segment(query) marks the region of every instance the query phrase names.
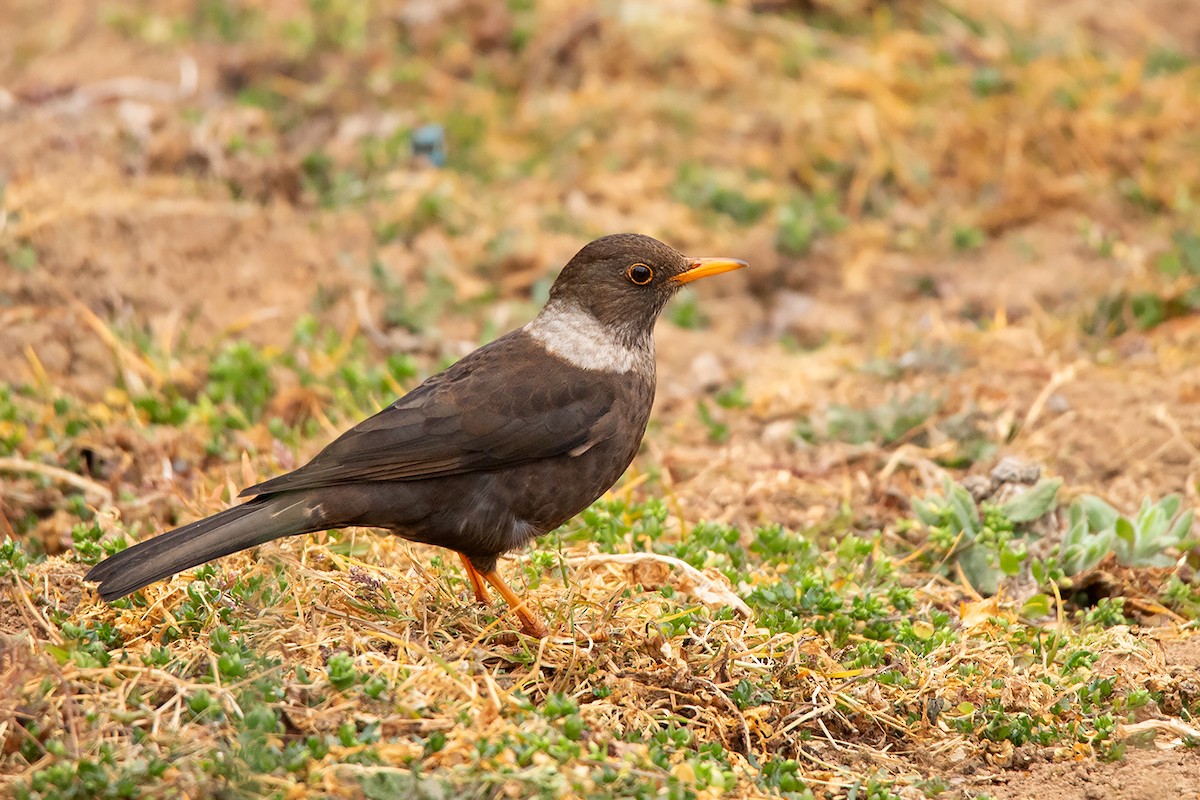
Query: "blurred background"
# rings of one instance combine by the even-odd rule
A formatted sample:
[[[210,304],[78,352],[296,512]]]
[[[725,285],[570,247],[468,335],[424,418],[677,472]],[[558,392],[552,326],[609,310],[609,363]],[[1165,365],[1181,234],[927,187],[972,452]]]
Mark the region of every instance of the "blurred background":
[[[46,380],[92,401],[115,387],[194,400],[216,349],[234,339],[284,349],[296,341],[297,325],[367,335],[373,354],[415,354],[424,370],[530,318],[560,264],[593,236],[629,229],[654,235],[692,255],[726,255],[749,260],[754,267],[681,298],[664,327],[668,398],[750,384],[760,421],[811,415],[879,393],[899,396],[900,409],[846,422],[869,441],[904,416],[984,415],[986,451],[1005,441],[1055,372],[1082,355],[1147,367],[1144,333],[1170,323],[1192,338],[1200,258],[1197,203],[1200,184],[1200,9],[1182,0],[1033,2],[814,0],[807,2],[352,2],[348,0],[208,0],[80,3],[9,0],[0,16],[0,331],[0,380]],[[1194,402],[1200,387],[1191,361],[1154,388],[1110,373],[1108,389],[1075,374],[1036,408],[1096,415],[1099,431],[1172,396]],[[1078,463],[1048,440],[1035,450],[1092,479],[1113,468],[1090,427]],[[871,363],[877,367],[867,384],[826,370]],[[1151,420],[1150,447],[1152,453],[1174,435]],[[1070,392],[1106,403],[1084,412]],[[949,459],[968,464],[977,441]],[[888,379],[915,382],[898,393]]]

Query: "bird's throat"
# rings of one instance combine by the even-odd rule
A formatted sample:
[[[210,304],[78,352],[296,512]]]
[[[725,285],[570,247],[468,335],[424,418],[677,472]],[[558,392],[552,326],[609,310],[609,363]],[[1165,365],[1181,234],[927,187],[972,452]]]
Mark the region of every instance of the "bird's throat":
[[[618,373],[654,370],[654,351],[652,331],[628,330],[603,323],[586,310],[570,303],[552,301],[523,330],[550,353],[584,370]]]

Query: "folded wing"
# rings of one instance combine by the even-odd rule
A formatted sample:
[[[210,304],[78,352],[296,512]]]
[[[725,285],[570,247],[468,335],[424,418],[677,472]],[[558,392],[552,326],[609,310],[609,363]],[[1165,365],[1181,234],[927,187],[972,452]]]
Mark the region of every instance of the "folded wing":
[[[492,343],[430,379],[379,413],[347,431],[302,468],[244,490],[242,497],[365,481],[416,480],[502,468],[574,452],[581,453],[606,437],[613,427],[610,415],[614,400],[612,389],[597,388],[594,382],[579,381],[576,368],[565,362],[526,358],[537,345],[519,330]]]

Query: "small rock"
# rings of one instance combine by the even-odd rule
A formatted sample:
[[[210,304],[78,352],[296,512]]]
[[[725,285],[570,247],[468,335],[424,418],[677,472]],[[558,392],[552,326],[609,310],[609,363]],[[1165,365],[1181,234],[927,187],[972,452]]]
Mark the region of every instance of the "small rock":
[[[992,482],[989,478],[979,475],[970,475],[965,477],[961,481],[961,485],[969,492],[977,504],[990,497],[992,491]]]
[[[761,436],[762,442],[767,445],[788,444],[796,441],[795,423],[791,420],[782,419],[768,423],[763,429]]]
[[[692,360],[689,372],[691,385],[696,392],[712,391],[728,383],[728,373],[718,357],[713,352],[702,352]]]
[[[993,485],[997,486],[1007,483],[1018,483],[1030,485],[1036,484],[1040,478],[1040,468],[1038,464],[1013,457],[1004,457],[992,471],[990,476]]]

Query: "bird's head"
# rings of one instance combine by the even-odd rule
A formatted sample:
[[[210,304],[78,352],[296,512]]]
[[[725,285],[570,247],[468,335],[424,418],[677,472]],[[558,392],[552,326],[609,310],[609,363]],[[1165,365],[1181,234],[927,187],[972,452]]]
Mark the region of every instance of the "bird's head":
[[[648,338],[658,316],[668,301],[685,284],[698,279],[746,267],[746,262],[728,258],[691,258],[648,236],[627,233],[606,236],[588,243],[568,262],[551,288],[547,310],[579,309],[593,318],[615,337],[630,343]]]

